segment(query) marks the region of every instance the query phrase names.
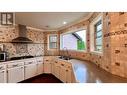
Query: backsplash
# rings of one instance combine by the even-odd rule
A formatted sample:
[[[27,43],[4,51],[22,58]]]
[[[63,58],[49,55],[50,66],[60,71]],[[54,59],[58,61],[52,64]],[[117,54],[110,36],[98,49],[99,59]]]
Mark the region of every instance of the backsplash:
[[[33,29],[28,28],[27,31],[27,37],[33,41],[35,43],[31,44],[27,44],[15,43],[10,43],[11,40],[17,37],[18,37],[18,27],[16,26],[12,26],[4,27],[6,26],[1,26],[0,29],[0,44],[3,44],[4,46],[4,51],[8,52],[10,59],[11,57],[24,56],[30,55],[37,56],[44,55],[44,34],[43,32],[39,30]]]

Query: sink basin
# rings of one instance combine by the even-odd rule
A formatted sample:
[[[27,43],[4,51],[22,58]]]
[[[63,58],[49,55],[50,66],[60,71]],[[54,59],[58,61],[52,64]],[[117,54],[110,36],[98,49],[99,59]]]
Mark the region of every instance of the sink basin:
[[[65,60],[70,60],[72,58],[65,56],[61,56],[58,58]]]

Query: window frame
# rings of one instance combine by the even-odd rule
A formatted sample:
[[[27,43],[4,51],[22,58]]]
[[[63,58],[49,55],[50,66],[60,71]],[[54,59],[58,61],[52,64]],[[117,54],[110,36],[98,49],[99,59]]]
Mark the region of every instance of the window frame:
[[[47,40],[48,38],[48,50],[53,50],[58,48],[58,34],[49,34]],[[53,37],[51,36],[56,36],[56,42],[50,42],[50,37]],[[50,45],[50,43],[56,43],[56,47],[55,48],[51,48]]]
[[[103,42],[103,13],[99,13],[98,16],[93,19],[92,22],[91,21],[89,26],[90,28],[90,53],[101,56],[103,56],[104,51],[103,50],[104,50],[103,47],[104,49]],[[94,47],[95,43],[94,45],[95,41],[94,43],[95,39],[94,40],[95,29],[94,28],[96,27],[94,27],[97,22],[101,20],[102,21],[102,51],[95,51],[95,45]]]
[[[102,25],[102,20],[99,20],[94,26],[94,51],[100,52],[102,52],[102,50],[103,49],[101,49],[101,51],[97,50],[97,46],[101,46],[101,48],[103,48],[102,47],[103,45],[104,44],[98,45],[96,41],[98,38],[101,38],[103,42],[103,40],[102,37],[104,35],[101,35],[101,36],[97,37],[97,33],[101,32],[101,34],[103,29],[101,27],[101,30],[97,30],[97,28],[101,23]]]
[[[82,52],[87,52],[87,29],[85,28],[81,28],[79,29],[74,30],[70,31],[69,31],[65,33],[60,34],[60,50],[64,50],[63,47],[63,41],[62,36],[68,34],[69,34],[80,31],[85,30],[86,32],[86,45],[85,43],[86,49],[84,50],[79,50],[69,49],[67,49],[71,51]]]

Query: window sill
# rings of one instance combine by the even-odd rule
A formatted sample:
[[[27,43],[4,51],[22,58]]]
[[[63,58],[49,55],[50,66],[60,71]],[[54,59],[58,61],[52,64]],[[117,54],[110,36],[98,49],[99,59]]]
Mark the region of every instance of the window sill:
[[[89,53],[95,54],[101,56],[103,56],[103,52],[93,51],[92,51]]]
[[[79,52],[84,53],[82,52],[87,53],[87,50],[74,50],[68,49],[68,51],[77,52]],[[62,49],[61,49],[61,51],[67,51]]]

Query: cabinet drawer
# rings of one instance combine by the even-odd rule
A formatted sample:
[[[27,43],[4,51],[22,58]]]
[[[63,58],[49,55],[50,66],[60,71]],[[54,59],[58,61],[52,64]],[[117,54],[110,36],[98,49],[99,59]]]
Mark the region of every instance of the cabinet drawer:
[[[51,61],[48,59],[44,59],[44,63],[49,63]]]
[[[2,70],[6,69],[6,65],[0,65],[0,70]]]
[[[42,64],[43,62],[43,60],[37,60],[37,64]]]
[[[13,62],[9,64],[8,63],[7,68],[12,68],[22,66],[24,65],[24,62]]]
[[[36,61],[35,60],[31,60],[29,61],[25,61],[25,65],[34,64],[36,64]]]
[[[43,63],[43,57],[38,57],[40,58],[36,58],[37,63],[40,64],[38,63]]]
[[[50,60],[50,62],[55,58],[52,56],[46,56],[48,57],[44,57],[44,62],[49,62]]]

